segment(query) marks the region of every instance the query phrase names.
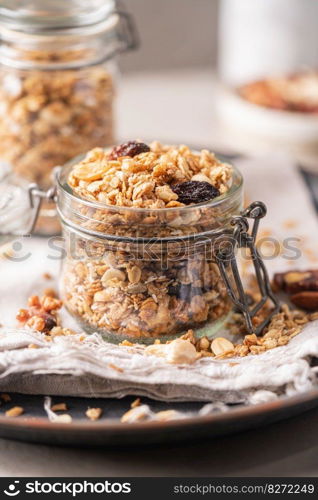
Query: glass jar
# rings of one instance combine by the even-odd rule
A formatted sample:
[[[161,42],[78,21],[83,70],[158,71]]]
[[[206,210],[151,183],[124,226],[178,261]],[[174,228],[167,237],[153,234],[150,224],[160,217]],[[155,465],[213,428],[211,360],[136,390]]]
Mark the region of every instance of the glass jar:
[[[278,311],[278,303],[271,291],[265,267],[257,251],[255,244],[259,221],[266,213],[266,207],[260,202],[254,202],[242,214],[243,180],[239,171],[233,168],[232,182],[228,192],[211,201],[179,208],[151,209],[111,206],[81,198],[73,192],[68,183],[69,173],[73,166],[81,160],[82,155],[56,170],[55,184],[46,193],[33,184],[25,190],[25,183],[14,174],[8,173],[0,184],[6,194],[6,198],[0,206],[0,242],[7,242],[9,236],[29,234],[33,230],[42,200],[49,200],[55,203],[62,226],[65,246],[61,266],[60,291],[65,307],[87,333],[99,332],[107,341],[118,342],[127,339],[148,343],[156,339],[169,340],[194,327],[197,336],[212,336],[221,328],[231,312],[233,303],[245,318],[249,333],[259,333],[271,317],[254,327],[252,319],[269,298],[274,303],[273,314]],[[236,259],[237,247],[247,247],[252,258],[261,298],[259,302],[250,307],[241,279]],[[250,233],[247,218],[254,219],[253,229]]]
[[[71,158],[96,146],[106,146],[114,143],[114,98],[116,94],[116,78],[117,70],[115,57],[118,53],[136,47],[136,38],[132,22],[127,13],[118,10],[115,1],[95,0],[86,4],[74,0],[67,2],[60,0],[42,0],[23,2],[14,0],[0,3],[0,110],[2,118],[0,124],[0,158],[10,162],[18,175],[38,184],[43,189],[47,189],[51,183],[52,167],[63,164]],[[51,226],[42,221],[41,232],[52,233]]]
[[[194,328],[203,335],[210,335],[220,327],[231,310],[232,304],[216,261],[216,254],[223,243],[233,215],[239,213],[242,207],[242,176],[235,169],[231,189],[216,201],[189,207],[150,210],[134,208],[107,206],[82,199],[72,193],[66,181],[73,163],[65,168],[59,178],[57,189],[57,206],[62,223],[65,246],[65,256],[63,260],[61,278],[61,296],[66,307],[86,331],[100,333],[109,340],[118,341],[128,338],[145,342],[160,338],[168,339]]]

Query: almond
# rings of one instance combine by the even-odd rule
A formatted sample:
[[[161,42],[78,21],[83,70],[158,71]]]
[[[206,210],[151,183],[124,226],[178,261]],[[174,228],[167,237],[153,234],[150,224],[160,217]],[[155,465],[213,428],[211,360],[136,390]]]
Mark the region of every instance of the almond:
[[[295,294],[290,297],[291,302],[298,307],[302,309],[313,311],[314,311],[318,310],[318,291],[304,291]]]

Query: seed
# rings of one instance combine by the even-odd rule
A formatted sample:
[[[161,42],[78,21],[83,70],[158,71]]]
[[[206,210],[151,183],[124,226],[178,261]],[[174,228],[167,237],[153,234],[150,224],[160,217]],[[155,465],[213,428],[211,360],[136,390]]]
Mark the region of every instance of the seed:
[[[225,354],[234,350],[234,345],[227,339],[222,337],[218,337],[213,340],[211,344],[211,349],[213,353],[217,356],[224,354]]]

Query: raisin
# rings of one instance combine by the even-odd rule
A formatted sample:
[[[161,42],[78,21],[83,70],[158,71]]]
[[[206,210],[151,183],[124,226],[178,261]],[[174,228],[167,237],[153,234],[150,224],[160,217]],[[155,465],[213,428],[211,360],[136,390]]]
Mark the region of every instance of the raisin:
[[[130,156],[128,157],[133,157],[137,155],[142,153],[149,152],[150,150],[149,146],[143,143],[134,141],[129,141],[113,148],[109,155],[109,160],[115,160],[121,157]]]
[[[209,183],[204,181],[188,181],[171,186],[171,188],[178,196],[178,201],[187,205],[194,203],[199,203],[208,201],[220,195],[220,191]]]
[[[174,296],[177,298],[186,302],[190,302],[193,297],[194,296],[198,295],[202,295],[203,290],[202,289],[198,287],[194,287],[190,284],[188,285],[182,284],[179,284],[175,285],[171,285],[168,287],[168,291],[169,295]]]

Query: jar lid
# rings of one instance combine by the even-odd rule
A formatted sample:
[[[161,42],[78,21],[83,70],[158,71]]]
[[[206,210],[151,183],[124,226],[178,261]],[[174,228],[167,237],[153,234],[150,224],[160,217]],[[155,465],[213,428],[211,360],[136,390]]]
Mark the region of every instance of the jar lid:
[[[9,28],[24,32],[32,33],[69,28],[73,28],[95,24],[103,21],[114,11],[116,4],[116,0],[90,0],[88,3],[81,0],[2,0],[0,3],[0,24],[4,25]]]

